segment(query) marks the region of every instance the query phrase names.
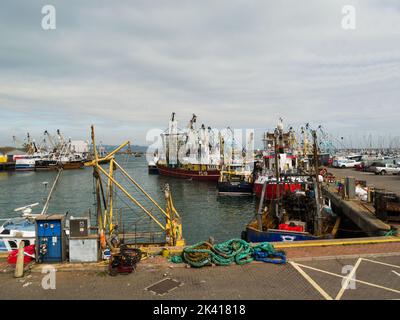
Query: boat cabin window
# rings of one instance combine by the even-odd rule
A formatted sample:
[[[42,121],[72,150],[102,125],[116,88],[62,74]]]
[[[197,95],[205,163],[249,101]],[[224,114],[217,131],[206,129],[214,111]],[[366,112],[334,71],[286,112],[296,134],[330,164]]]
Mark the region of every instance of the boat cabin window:
[[[17,245],[15,241],[8,241],[9,244],[12,249],[17,249],[18,246]]]

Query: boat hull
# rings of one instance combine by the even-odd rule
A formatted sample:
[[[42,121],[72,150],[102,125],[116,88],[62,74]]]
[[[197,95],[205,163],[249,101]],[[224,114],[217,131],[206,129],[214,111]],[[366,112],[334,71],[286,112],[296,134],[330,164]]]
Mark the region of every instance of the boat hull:
[[[153,174],[155,175],[159,174],[159,168],[158,170],[157,166],[148,166],[148,172],[149,174]]]
[[[35,169],[35,160],[33,159],[18,159],[16,160],[15,169],[17,171],[34,171]]]
[[[84,167],[84,163],[81,161],[74,161],[72,162],[68,162],[62,163],[62,168],[65,170],[80,169]]]
[[[20,243],[22,240],[25,244],[25,246],[35,244],[35,240],[36,240],[35,236],[18,237],[14,236],[1,236],[0,239],[0,252],[10,252],[14,250],[18,249]]]
[[[158,170],[160,175],[168,176],[177,178],[181,178],[197,180],[204,181],[218,181],[220,175],[219,170],[194,171],[181,168],[173,168],[157,165]]]
[[[290,242],[297,241],[316,240],[320,238],[307,232],[297,232],[284,230],[270,229],[264,231],[260,231],[256,229],[251,227],[247,227],[244,235],[243,236],[244,239],[249,242]]]
[[[0,252],[7,251],[9,252],[18,248],[21,241],[24,241],[25,245],[26,246],[34,244],[35,240],[35,224],[30,221],[23,218],[18,218],[14,219],[11,219],[0,226]]]
[[[57,163],[57,161],[53,160],[37,160],[35,163],[35,170],[38,171],[48,171],[55,170],[58,168]]]
[[[252,195],[253,193],[253,184],[244,182],[238,183],[225,182],[221,182],[219,181],[217,185],[218,193],[222,195]]]

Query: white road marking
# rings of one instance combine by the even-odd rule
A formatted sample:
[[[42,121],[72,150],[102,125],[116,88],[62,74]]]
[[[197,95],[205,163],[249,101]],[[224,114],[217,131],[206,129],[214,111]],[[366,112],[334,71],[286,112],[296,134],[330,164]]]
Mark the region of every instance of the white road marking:
[[[400,268],[400,266],[386,263],[378,261],[376,261],[364,258],[361,258],[362,260],[367,261],[378,264],[380,264],[392,267],[399,268]]]
[[[385,287],[357,279],[352,279],[355,281],[359,283],[368,285],[374,287],[397,293],[399,293],[400,295],[400,291],[390,288]],[[330,272],[323,270],[315,268],[306,265],[298,264],[296,265],[305,268],[306,268],[324,273],[334,276],[342,278],[346,278],[346,276],[341,275]]]
[[[362,260],[362,258],[359,258],[354,266],[351,271],[345,279],[345,280],[342,284],[342,286],[340,290],[335,298],[335,300],[340,300],[342,296],[347,288],[351,280],[355,281],[354,280],[353,278],[354,276],[356,271]]]
[[[314,287],[326,300],[333,300],[333,298],[327,293],[306,273],[301,269],[297,263],[291,261],[292,266]]]
[[[392,270],[393,273],[399,276],[400,276],[400,273],[396,272],[397,271]]]

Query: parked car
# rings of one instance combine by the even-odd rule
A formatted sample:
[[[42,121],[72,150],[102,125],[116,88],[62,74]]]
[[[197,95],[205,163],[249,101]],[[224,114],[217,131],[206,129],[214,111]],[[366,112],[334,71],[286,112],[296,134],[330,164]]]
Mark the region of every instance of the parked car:
[[[357,165],[360,165],[361,163],[361,162],[353,160],[347,159],[339,159],[341,160],[334,161],[334,166],[340,168],[353,168]]]
[[[399,166],[395,164],[385,164],[383,163],[379,164],[379,163],[374,166],[371,165],[370,167],[370,171],[375,173],[376,175],[381,174],[381,175],[392,174],[400,174],[400,166]]]

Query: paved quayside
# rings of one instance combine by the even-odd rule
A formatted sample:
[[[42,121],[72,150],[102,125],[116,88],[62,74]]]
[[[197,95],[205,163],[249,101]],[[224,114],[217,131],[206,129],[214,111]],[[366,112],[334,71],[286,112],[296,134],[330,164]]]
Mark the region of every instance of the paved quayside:
[[[351,240],[343,244],[336,240],[322,241],[312,246],[308,243],[298,243],[287,245],[281,244],[277,247],[286,251],[289,262],[283,265],[255,262],[242,266],[234,265],[223,267],[188,268],[183,264],[173,264],[160,256],[150,257],[139,263],[136,273],[111,277],[106,274],[104,265],[98,264],[82,266],[73,264],[53,265],[59,270],[56,274],[56,289],[43,290],[41,281],[45,275],[41,273],[42,265],[36,265],[23,279],[15,279],[4,258],[0,265],[0,299],[154,299],[336,299],[400,299],[400,239],[393,237],[369,238]],[[342,290],[342,283],[349,286],[347,290]]]

